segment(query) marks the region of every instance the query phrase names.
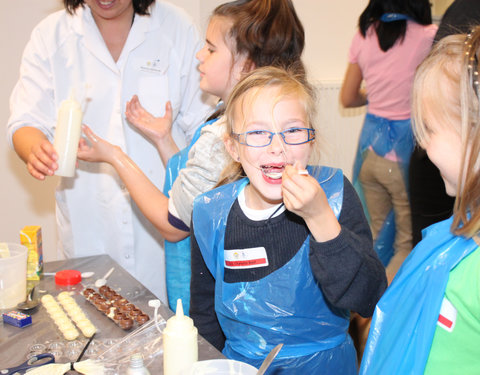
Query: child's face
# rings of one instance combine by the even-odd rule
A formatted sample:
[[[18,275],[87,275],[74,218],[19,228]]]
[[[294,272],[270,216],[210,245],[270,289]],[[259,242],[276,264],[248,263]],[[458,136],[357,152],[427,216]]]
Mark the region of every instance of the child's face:
[[[301,168],[306,168],[312,149],[313,141],[294,145],[285,144],[280,134],[275,134],[269,146],[261,147],[253,147],[245,145],[231,139],[227,142],[227,148],[234,159],[239,160],[250,182],[246,190],[246,200],[247,206],[253,209],[265,209],[282,202],[282,174],[287,164],[296,164]],[[306,112],[302,102],[294,97],[285,97],[278,101],[278,88],[274,87],[261,89],[256,95],[251,90],[244,95],[243,105],[238,103],[234,111],[234,133],[240,133],[263,130],[278,132],[294,128],[309,128]]]
[[[454,197],[456,194],[462,158],[462,143],[460,135],[449,125],[440,125],[438,116],[432,115],[431,111],[425,111],[426,119],[431,120],[426,122],[428,127],[429,137],[428,141],[421,145],[425,148],[429,158],[439,169],[443,180],[445,184],[447,194]]]
[[[196,55],[200,63],[199,68],[201,75],[200,88],[205,92],[219,97],[225,101],[233,87],[237,83],[241,76],[246,59],[240,56],[235,56],[234,62],[234,55],[226,42],[227,38],[227,34],[231,27],[231,23],[227,18],[219,17],[213,17],[209,24],[206,34],[206,42],[204,46]]]

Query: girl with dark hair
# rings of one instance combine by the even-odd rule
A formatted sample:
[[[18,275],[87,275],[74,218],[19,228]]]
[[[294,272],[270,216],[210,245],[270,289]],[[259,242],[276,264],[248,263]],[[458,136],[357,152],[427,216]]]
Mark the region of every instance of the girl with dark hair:
[[[175,311],[177,299],[182,298],[184,309],[188,311],[190,296],[190,250],[189,231],[193,202],[196,196],[213,188],[217,183],[221,172],[227,161],[223,141],[225,127],[223,114],[224,102],[237,82],[252,69],[266,65],[295,69],[303,77],[305,72],[301,59],[304,46],[304,29],[296,14],[291,0],[238,0],[220,5],[213,12],[207,29],[205,46],[196,54],[201,74],[200,89],[221,99],[217,112],[197,132],[191,145],[172,157],[173,150],[178,149],[170,132],[171,123],[168,115],[156,118],[144,109],[137,97],[132,98],[127,107],[126,118],[155,143],[164,163],[168,160],[166,181],[163,193],[151,183],[148,177],[128,157],[124,152],[101,140],[88,129],[84,131],[90,139],[96,139],[91,149],[85,144],[79,153],[79,158],[91,161],[103,161],[109,163],[116,169],[135,202],[143,213],[166,239],[167,287],[170,307]]]
[[[367,105],[367,113],[360,137],[353,173],[353,183],[362,199],[369,218],[376,249],[387,268],[387,276],[391,282],[402,262],[410,252],[412,247],[411,222],[407,180],[409,159],[414,146],[410,117],[410,93],[415,69],[429,51],[437,28],[432,23],[429,0],[371,0],[359,18],[359,29],[352,42],[349,54],[349,63],[341,93],[341,102],[346,107],[355,107]]]
[[[87,123],[101,136],[123,147],[131,159],[149,174],[149,178],[159,187],[163,185],[165,169],[159,159],[157,150],[128,123],[123,114],[125,102],[137,93],[147,109],[157,115],[161,115],[167,101],[171,101],[172,131],[180,145],[188,144],[198,125],[212,107],[203,102],[198,84],[200,78],[194,56],[200,47],[200,40],[194,25],[183,11],[171,4],[163,1],[113,0],[89,0],[79,1],[65,0],[66,10],[54,13],[41,22],[34,30],[23,56],[19,80],[11,96],[11,116],[8,123],[8,134],[16,152],[24,160],[31,175],[40,180],[53,175],[57,168],[57,155],[52,145],[58,109],[61,103],[74,92],[77,100],[83,102],[83,122]],[[58,227],[58,254],[67,258],[101,254],[108,254],[162,300],[166,300],[163,239],[133,203],[115,171],[105,164],[88,164],[80,161],[74,178],[61,178],[56,194],[56,211]]]
[[[359,18],[359,29],[352,41],[349,54],[349,63],[340,95],[341,103],[346,107],[355,107],[367,105],[367,111],[360,137],[353,172],[353,183],[361,199],[370,224],[374,240],[374,247],[386,267],[387,277],[390,283],[403,261],[412,250],[412,233],[410,207],[408,192],[408,166],[414,146],[410,117],[410,95],[415,69],[427,54],[437,29],[432,23],[429,0],[371,0]],[[368,332],[369,321],[355,315],[351,328],[355,338],[360,359]]]

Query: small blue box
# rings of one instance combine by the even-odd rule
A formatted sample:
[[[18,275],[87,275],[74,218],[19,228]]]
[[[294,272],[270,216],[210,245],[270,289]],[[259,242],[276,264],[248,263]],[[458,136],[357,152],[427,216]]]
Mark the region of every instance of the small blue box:
[[[24,327],[32,324],[32,320],[31,316],[17,311],[10,311],[12,312],[4,313],[2,314],[4,323],[5,323],[18,327],[22,328]]]

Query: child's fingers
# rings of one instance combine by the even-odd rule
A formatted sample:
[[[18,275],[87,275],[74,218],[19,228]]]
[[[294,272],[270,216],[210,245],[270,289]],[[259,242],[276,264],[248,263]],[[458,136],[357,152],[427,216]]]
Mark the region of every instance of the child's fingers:
[[[172,117],[172,106],[170,101],[167,101],[165,108],[165,119],[169,120],[171,123]]]
[[[284,189],[282,191],[283,197],[283,201],[285,205],[286,208],[290,211],[294,212],[298,210],[302,207],[302,205],[298,198],[295,195]]]
[[[86,125],[82,125],[82,130],[83,132],[92,144],[94,144],[98,142],[98,139],[94,132]]]
[[[304,190],[313,183],[312,177],[307,174],[305,175],[299,174],[299,170],[291,166],[286,166],[286,167],[282,176],[282,186],[289,190],[291,193],[295,190]]]

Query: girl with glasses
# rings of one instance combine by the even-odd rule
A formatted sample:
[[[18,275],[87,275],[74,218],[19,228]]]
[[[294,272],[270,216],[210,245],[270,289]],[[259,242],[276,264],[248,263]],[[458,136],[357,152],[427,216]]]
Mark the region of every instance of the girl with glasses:
[[[192,218],[192,271],[190,315],[201,334],[229,358],[246,362],[258,368],[270,349],[280,343],[285,344],[267,373],[272,374],[356,374],[356,353],[348,332],[350,310],[369,317],[387,284],[383,266],[373,249],[371,234],[359,200],[352,186],[339,170],[315,165],[318,158],[318,144],[315,139],[315,101],[311,87],[289,72],[273,67],[263,67],[252,72],[235,87],[228,100],[226,111],[226,148],[232,159],[222,175],[222,185],[195,200]]]

